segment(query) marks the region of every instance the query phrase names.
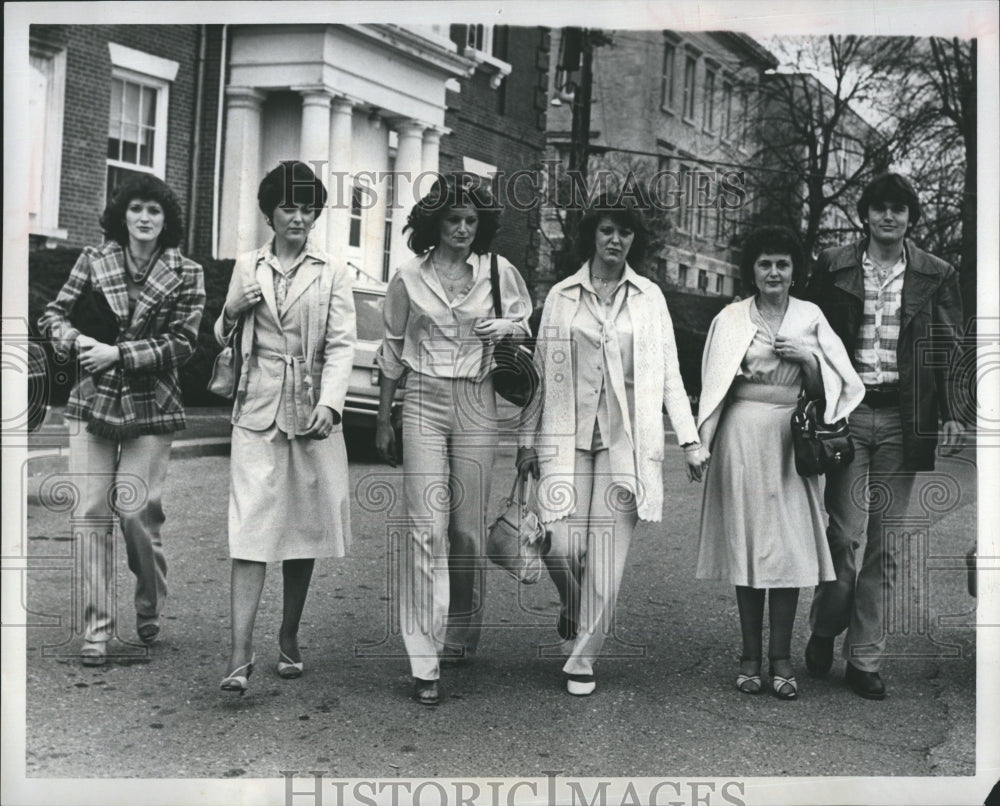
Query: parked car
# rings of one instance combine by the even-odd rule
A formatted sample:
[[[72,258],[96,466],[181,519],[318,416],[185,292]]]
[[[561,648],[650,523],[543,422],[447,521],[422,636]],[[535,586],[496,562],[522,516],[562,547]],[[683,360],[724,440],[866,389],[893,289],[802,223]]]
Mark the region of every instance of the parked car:
[[[380,372],[375,357],[382,342],[384,330],[383,311],[386,291],[384,286],[355,286],[353,293],[356,312],[358,340],[344,408],[344,429],[361,428],[374,431],[379,404],[379,388]],[[401,410],[405,389],[401,386],[397,391],[392,411],[392,421],[397,434],[397,444],[401,445]]]

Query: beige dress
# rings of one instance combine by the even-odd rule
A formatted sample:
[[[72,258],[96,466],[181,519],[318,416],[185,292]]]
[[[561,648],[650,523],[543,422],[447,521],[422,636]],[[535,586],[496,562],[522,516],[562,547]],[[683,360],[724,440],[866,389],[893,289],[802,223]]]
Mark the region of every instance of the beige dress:
[[[727,397],[711,449],[712,454],[703,501],[697,578],[726,580],[736,585],[758,588],[805,587],[835,578],[826,538],[819,477],[803,478],[795,471],[790,422],[801,384],[800,365],[779,359],[772,349],[772,336],[754,308],[750,314],[758,328]]]
[[[265,562],[285,560],[344,556],[351,540],[348,464],[342,429],[339,423],[325,440],[288,436],[302,430],[309,412],[295,400],[294,387],[301,382],[302,367],[278,356],[304,356],[303,328],[309,297],[305,294],[280,313],[280,323],[269,305],[259,304],[254,308],[253,355],[250,360],[246,405],[234,420],[231,454],[231,481],[229,515],[229,545],[232,558]]]

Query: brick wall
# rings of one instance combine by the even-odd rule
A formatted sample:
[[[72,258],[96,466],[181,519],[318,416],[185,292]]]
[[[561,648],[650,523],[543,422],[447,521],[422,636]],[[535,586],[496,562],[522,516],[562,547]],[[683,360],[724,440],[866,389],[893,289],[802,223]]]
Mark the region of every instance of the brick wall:
[[[549,33],[543,28],[511,27],[496,33],[506,39],[505,52],[497,56],[512,65],[512,71],[497,90],[490,87],[491,71],[483,65],[469,78],[463,79],[460,93],[448,92],[445,124],[453,131],[442,139],[440,149],[440,169],[445,173],[463,169],[463,156],[494,165],[507,177],[518,170],[538,168],[544,155],[546,112],[545,90],[548,80]],[[540,210],[519,210],[516,205],[506,203],[501,220],[501,228],[496,241],[497,251],[509,259],[521,272],[531,287],[537,269]],[[527,181],[520,186],[522,197],[527,201],[529,186]]]
[[[148,26],[140,25],[78,25],[74,26],[32,26],[32,36],[37,32],[65,43],[67,56],[59,226],[68,231],[67,245],[77,246],[100,243],[102,236],[99,220],[105,204],[107,137],[110,103],[111,66],[108,43],[112,42],[179,62],[178,74],[170,89],[165,180],[177,195],[186,214],[188,210],[190,166],[190,148],[194,111],[195,66],[197,61],[198,27],[177,25]]]

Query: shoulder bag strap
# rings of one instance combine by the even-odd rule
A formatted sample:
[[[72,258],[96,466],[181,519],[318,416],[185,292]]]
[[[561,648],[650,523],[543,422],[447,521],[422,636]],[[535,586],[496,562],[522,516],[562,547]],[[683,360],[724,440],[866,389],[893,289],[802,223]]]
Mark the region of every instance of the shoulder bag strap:
[[[490,276],[493,305],[496,318],[501,318],[502,314],[502,310],[500,293],[498,263],[497,256],[494,251],[491,255],[491,271]]]

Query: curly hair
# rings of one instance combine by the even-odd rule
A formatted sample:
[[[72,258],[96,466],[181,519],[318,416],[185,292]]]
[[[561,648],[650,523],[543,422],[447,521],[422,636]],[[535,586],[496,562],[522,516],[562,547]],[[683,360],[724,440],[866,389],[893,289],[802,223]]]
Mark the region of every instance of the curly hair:
[[[804,287],[806,276],[806,268],[805,254],[800,240],[794,231],[787,227],[778,225],[766,225],[753,230],[746,238],[742,251],[740,263],[740,276],[746,295],[756,295],[760,293],[755,283],[754,265],[761,254],[786,254],[790,256],[793,264],[792,280],[794,293]]]
[[[164,224],[158,238],[158,247],[163,248],[179,247],[184,235],[183,213],[178,198],[165,182],[150,174],[136,174],[115,189],[110,200],[100,218],[100,222],[105,238],[116,242],[125,249],[129,243],[129,236],[125,218],[126,211],[130,203],[135,200],[158,202],[164,212]]]
[[[469,184],[459,184],[454,176],[438,178],[431,190],[410,211],[403,231],[411,230],[407,242],[410,249],[416,254],[421,255],[437,245],[440,238],[441,223],[450,209],[457,207],[471,206],[476,209],[479,217],[476,233],[471,245],[471,251],[477,254],[485,254],[489,249],[500,223],[500,208],[485,182]],[[468,174],[463,174],[465,179],[469,178]]]
[[[595,255],[597,226],[603,217],[608,217],[620,227],[631,229],[634,234],[634,239],[625,260],[634,268],[641,266],[647,250],[649,237],[640,209],[631,199],[611,201],[606,195],[600,195],[588,209],[581,220],[578,228],[577,253],[580,260],[584,262],[590,261]]]
[[[327,191],[323,183],[315,174],[309,166],[299,160],[284,160],[264,177],[259,186],[257,198],[259,208],[270,224],[275,209],[280,205],[290,202],[297,205],[308,204],[316,213],[316,218],[320,216],[327,200]]]

